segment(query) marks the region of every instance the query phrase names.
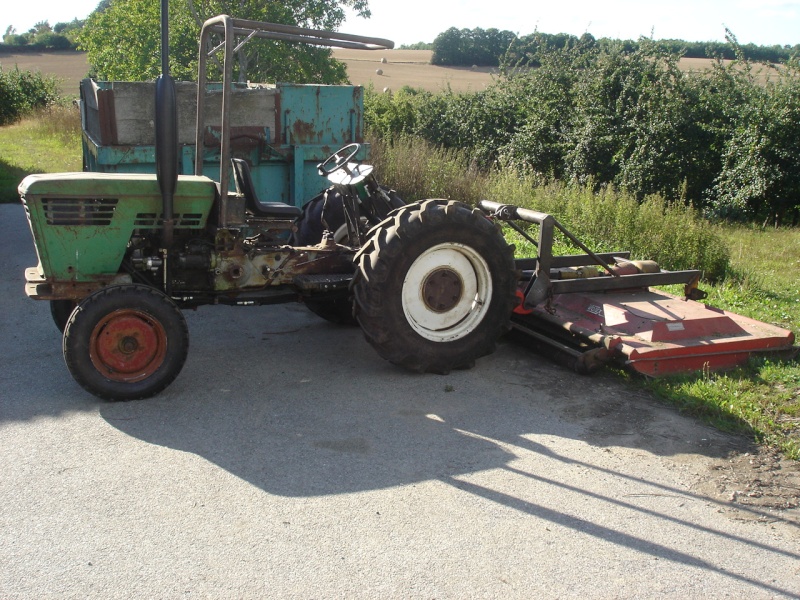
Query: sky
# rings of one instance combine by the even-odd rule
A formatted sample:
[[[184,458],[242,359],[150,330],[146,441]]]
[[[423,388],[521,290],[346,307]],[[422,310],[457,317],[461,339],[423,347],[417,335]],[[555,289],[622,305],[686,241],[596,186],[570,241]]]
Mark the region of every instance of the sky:
[[[597,38],[635,39],[645,36],[657,39],[672,38],[690,41],[724,41],[726,26],[734,33],[740,43],[762,45],[794,45],[800,43],[800,0],[676,0],[656,2],[641,0],[487,0],[369,0],[373,18],[366,20],[351,14],[340,30],[344,32],[392,39],[397,45],[433,41],[438,34],[451,27],[473,29],[478,27],[509,30],[523,36],[538,31],[546,33],[567,33],[579,36],[587,31]],[[0,14],[0,35],[11,25],[20,33],[26,31],[39,21],[47,20],[52,24],[86,18],[95,8],[99,0],[7,0]]]

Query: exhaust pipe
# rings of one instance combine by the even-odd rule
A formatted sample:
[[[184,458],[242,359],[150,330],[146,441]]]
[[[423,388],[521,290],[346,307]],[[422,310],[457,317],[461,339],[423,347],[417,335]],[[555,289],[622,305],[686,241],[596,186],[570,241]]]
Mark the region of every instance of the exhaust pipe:
[[[169,282],[170,282],[168,253],[173,241],[174,227],[174,216],[173,201],[178,179],[178,145],[177,122],[177,105],[175,83],[169,72],[169,43],[168,0],[161,0],[161,52],[162,74],[156,79],[155,96],[155,128],[157,179],[162,197],[163,224],[162,229],[162,248],[164,271],[164,288],[166,293],[170,295]]]

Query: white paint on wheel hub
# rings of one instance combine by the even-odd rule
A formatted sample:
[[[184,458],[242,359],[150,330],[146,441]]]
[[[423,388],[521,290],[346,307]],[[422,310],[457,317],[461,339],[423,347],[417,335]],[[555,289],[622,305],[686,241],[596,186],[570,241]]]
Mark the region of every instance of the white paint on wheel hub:
[[[492,293],[492,283],[488,264],[475,250],[466,245],[455,243],[443,243],[426,250],[413,262],[404,279],[402,291],[402,305],[406,319],[415,332],[426,339],[438,342],[448,342],[464,338],[482,322],[488,310]],[[443,272],[448,273],[446,278],[450,283],[446,291],[453,294],[442,301],[430,298],[431,289],[436,287],[433,279],[442,277]],[[453,283],[456,278],[460,280],[460,286]],[[447,307],[441,310],[442,303]]]

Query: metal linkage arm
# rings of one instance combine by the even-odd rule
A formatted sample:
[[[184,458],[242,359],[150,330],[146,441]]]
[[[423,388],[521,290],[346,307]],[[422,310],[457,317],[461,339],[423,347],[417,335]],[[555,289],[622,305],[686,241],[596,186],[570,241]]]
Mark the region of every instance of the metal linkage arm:
[[[699,278],[700,272],[696,270],[676,271],[660,271],[656,273],[641,273],[621,275],[609,263],[618,257],[627,258],[630,254],[626,252],[612,253],[594,253],[581,242],[551,215],[510,205],[502,204],[482,199],[479,203],[479,208],[492,217],[511,223],[515,219],[539,225],[538,256],[534,259],[524,259],[516,261],[518,268],[527,269],[533,268],[530,281],[525,289],[524,307],[533,307],[557,294],[596,291],[607,291],[673,284],[690,284]],[[596,264],[603,267],[610,277],[605,276],[582,279],[553,280],[552,269],[575,265],[583,266],[588,264]],[[553,256],[554,233],[556,229],[586,253],[586,261],[579,256],[565,257]]]

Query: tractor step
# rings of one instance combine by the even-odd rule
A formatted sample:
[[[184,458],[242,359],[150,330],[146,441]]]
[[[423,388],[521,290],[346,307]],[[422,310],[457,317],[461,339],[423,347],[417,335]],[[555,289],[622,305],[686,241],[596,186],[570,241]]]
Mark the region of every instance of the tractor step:
[[[306,274],[296,276],[293,280],[294,285],[300,290],[304,292],[329,292],[343,290],[347,289],[352,279],[352,274]]]

